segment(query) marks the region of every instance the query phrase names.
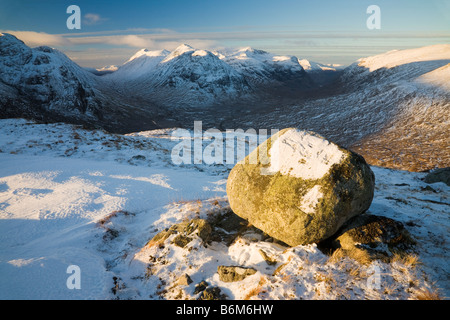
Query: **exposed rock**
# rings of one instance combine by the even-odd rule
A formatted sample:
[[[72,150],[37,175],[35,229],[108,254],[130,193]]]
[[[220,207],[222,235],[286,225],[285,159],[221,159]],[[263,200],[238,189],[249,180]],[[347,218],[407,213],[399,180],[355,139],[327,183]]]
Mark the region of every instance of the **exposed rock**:
[[[179,285],[183,285],[187,286],[191,284],[193,282],[189,275],[188,274],[184,274],[177,279],[177,284]]]
[[[395,252],[403,252],[411,248],[415,242],[410,235],[401,222],[386,217],[367,214],[363,214],[354,218],[345,225],[333,238],[333,246],[344,250],[351,256],[355,254],[363,253],[371,259],[385,259],[391,256]]]
[[[370,206],[374,193],[375,176],[361,155],[340,147],[311,132],[300,131],[289,127],[279,132],[263,143],[231,170],[227,183],[227,193],[231,209],[238,215],[269,235],[291,246],[318,242],[332,236],[349,219],[366,211]]]
[[[450,167],[445,167],[447,168],[442,168],[434,170],[429,173],[425,176],[424,180],[426,183],[430,183],[443,182],[450,186]]]
[[[209,287],[211,288],[206,288],[202,293],[198,299],[199,300],[225,300],[228,298],[227,295],[226,295],[222,293],[220,288],[218,287]]]
[[[277,264],[278,262],[277,260],[273,259],[267,255],[267,253],[261,249],[260,248],[259,252],[264,260],[265,260],[267,264],[272,266]]]
[[[229,246],[238,236],[246,239],[250,241],[256,241],[267,240],[268,235],[256,228],[252,226],[244,219],[235,214],[230,208],[226,208],[209,217],[208,221],[212,228],[212,231],[209,239],[218,242],[222,242]]]
[[[210,224],[206,220],[202,219],[192,219],[192,220],[179,223],[172,226],[168,229],[160,232],[156,235],[148,242],[146,246],[152,246],[156,245],[161,244],[173,234],[177,234],[177,236],[173,239],[173,243],[183,248],[193,239],[191,235],[195,232],[202,240],[203,242],[207,242],[212,230]]]
[[[197,294],[205,290],[209,285],[206,281],[203,280],[195,286],[194,294]]]
[[[219,266],[218,269],[219,278],[221,281],[228,282],[233,282],[240,281],[244,279],[248,276],[255,274],[257,272],[255,269],[251,268],[247,268],[236,266]]]
[[[192,238],[184,235],[183,234],[179,234],[181,235],[176,236],[173,241],[174,244],[182,248],[183,248],[189,243],[192,241]]]

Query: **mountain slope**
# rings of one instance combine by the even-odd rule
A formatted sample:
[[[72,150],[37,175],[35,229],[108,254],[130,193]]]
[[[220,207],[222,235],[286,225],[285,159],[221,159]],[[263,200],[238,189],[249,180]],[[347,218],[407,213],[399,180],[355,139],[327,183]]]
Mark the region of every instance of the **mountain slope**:
[[[433,168],[450,166],[449,140],[450,132],[450,93],[447,80],[449,77],[450,45],[438,45],[418,49],[396,51],[362,59],[344,69],[336,80],[321,89],[322,95],[304,100],[298,100],[291,106],[280,105],[264,113],[259,110],[257,119],[251,114],[240,113],[225,123],[224,127],[233,125],[239,127],[283,128],[292,126],[315,131],[336,142],[353,149],[364,156],[370,164],[414,171],[428,170]],[[331,93],[325,93],[329,88]]]
[[[95,120],[101,117],[101,102],[97,99],[95,90],[96,82],[92,74],[79,67],[63,54],[57,50],[44,46],[32,49],[28,47],[21,41],[9,34],[1,34],[0,39],[0,82],[3,94],[0,98],[0,116],[30,116],[45,119],[69,118],[88,119]]]
[[[127,83],[117,83],[103,80],[104,76],[98,76],[80,67],[59,51],[45,46],[34,48],[30,48],[11,34],[1,34],[0,42],[0,118],[21,117],[46,122],[65,122],[85,125],[89,127],[102,128],[115,132],[129,132],[141,129],[155,129],[167,124],[166,118],[171,114],[148,101],[135,98],[134,94],[124,95],[121,89]]]
[[[450,165],[449,143],[448,138],[450,134],[450,91],[446,79],[449,79],[447,67],[450,62],[450,45],[436,45],[421,48],[389,52],[379,55],[362,59],[345,70],[343,78],[347,85],[359,88],[365,96],[362,100],[364,105],[367,109],[381,107],[378,117],[384,116],[385,120],[376,131],[359,141],[353,144],[354,149],[367,157],[372,164],[416,171],[425,170]]]
[[[119,80],[122,76],[128,80],[132,80],[144,75],[147,73],[151,73],[158,63],[160,63],[170,52],[166,50],[152,51],[145,49],[141,49],[134,55],[124,64],[118,68],[115,72],[110,75],[110,77]]]

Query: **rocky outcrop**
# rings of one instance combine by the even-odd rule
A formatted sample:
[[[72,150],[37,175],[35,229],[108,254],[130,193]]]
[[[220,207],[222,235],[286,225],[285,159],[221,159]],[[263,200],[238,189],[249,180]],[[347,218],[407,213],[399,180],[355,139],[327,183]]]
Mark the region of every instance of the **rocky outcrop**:
[[[425,176],[424,180],[426,183],[430,183],[443,182],[449,186],[450,186],[450,167],[445,167],[447,168],[440,168],[432,171]]]
[[[368,214],[363,214],[352,219],[333,237],[332,244],[335,249],[342,249],[349,256],[363,256],[368,258],[368,261],[376,259],[386,260],[396,253],[400,253],[408,251],[415,243],[408,231],[404,227],[402,223],[390,218]]]

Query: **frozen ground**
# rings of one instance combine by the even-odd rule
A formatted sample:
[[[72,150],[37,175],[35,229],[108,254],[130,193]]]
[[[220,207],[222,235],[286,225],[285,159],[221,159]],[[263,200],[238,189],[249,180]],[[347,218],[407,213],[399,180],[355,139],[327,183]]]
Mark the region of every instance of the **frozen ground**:
[[[450,188],[442,183],[427,185],[421,180],[425,174],[372,167],[376,177],[376,194],[369,213],[389,217],[402,222],[417,242],[415,259],[398,259],[390,263],[376,261],[368,265],[346,258],[326,256],[314,245],[290,248],[262,239],[258,233],[244,233],[228,246],[221,242],[213,242],[206,246],[196,237],[184,249],[174,245],[169,237],[163,246],[147,246],[147,242],[161,230],[188,219],[221,214],[227,210],[225,186],[229,167],[222,165],[173,165],[171,159],[171,150],[177,142],[170,139],[171,129],[126,135],[112,135],[102,131],[87,131],[78,127],[62,124],[36,124],[17,118],[0,121],[0,299],[196,299],[195,285],[204,280],[211,286],[217,286],[231,299],[414,299],[421,291],[437,292],[443,297],[450,297],[449,268],[449,238]],[[237,265],[255,268],[257,273],[239,282],[225,283],[220,280],[216,270],[219,265]],[[70,265],[78,265],[81,271],[81,289],[68,289],[65,282],[70,275],[66,271]],[[193,282],[189,285],[176,283],[183,274],[188,274]],[[380,277],[377,286],[370,281],[376,271]],[[263,257],[261,250],[275,263],[269,265]]]

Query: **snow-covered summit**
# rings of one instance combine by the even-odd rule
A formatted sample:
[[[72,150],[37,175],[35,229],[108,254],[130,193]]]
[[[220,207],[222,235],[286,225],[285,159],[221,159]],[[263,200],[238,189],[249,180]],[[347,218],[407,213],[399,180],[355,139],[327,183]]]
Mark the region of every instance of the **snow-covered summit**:
[[[167,56],[164,60],[164,62],[170,61],[171,60],[184,54],[188,53],[192,53],[196,50],[194,48],[189,45],[185,44],[183,44],[179,46],[169,54]]]
[[[410,63],[429,61],[450,60],[450,44],[440,44],[418,48],[402,50],[394,50],[381,54],[365,58],[362,58],[357,61],[358,66],[368,68],[371,72],[381,68],[392,68]]]
[[[158,57],[162,56],[165,57],[171,52],[169,51],[164,49],[162,50],[152,50],[154,51],[144,48],[140,50],[129,59],[126,63],[142,57]]]
[[[302,66],[298,63],[298,59],[293,56],[277,55],[261,50],[249,47],[245,47],[235,50],[217,51],[216,54],[224,61],[238,69],[255,68],[266,69],[275,65],[286,68],[302,70]]]

